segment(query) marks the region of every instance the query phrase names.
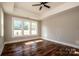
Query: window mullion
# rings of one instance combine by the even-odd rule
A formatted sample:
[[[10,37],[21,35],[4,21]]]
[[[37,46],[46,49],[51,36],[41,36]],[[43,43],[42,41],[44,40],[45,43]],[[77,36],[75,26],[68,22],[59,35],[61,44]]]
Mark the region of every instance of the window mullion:
[[[24,21],[22,21],[22,36],[24,36]]]
[[[32,21],[30,21],[30,36],[32,33],[31,34],[32,29]]]

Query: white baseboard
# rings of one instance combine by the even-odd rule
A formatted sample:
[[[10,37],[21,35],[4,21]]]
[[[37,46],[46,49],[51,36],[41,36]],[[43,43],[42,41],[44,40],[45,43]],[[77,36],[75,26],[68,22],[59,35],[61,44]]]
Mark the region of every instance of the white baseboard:
[[[0,49],[0,57],[4,48],[4,45],[1,49],[0,47],[1,51]]]
[[[54,42],[65,45],[70,46],[76,48],[78,48],[79,50],[79,46],[74,45],[72,44],[61,42],[53,40],[46,38],[42,37],[42,39],[43,39]]]
[[[52,40],[47,38],[41,37],[37,37],[28,39],[17,40],[4,42],[4,44],[14,43],[18,42],[27,41],[29,40],[41,38],[46,40],[54,42],[65,45],[70,46],[75,48],[79,48],[79,46],[76,45],[63,42],[55,41],[57,40]]]
[[[37,39],[41,37],[36,37],[34,38],[24,39],[20,40],[8,41],[4,42],[4,44],[7,44],[19,42],[26,41],[34,39]]]

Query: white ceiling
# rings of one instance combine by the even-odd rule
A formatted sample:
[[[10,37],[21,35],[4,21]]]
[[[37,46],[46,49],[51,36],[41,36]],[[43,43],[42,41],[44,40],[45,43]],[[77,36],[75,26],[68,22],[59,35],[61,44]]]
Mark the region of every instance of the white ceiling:
[[[39,2],[29,2],[27,3],[23,2],[18,2],[20,3],[15,3],[15,8],[21,9],[32,12],[33,13],[40,15],[44,13],[45,12],[49,11],[51,9],[56,8],[56,7],[61,5],[62,4],[64,3],[59,3],[55,2],[55,3],[52,2],[51,4],[51,2],[46,5],[48,5],[52,7],[49,9],[45,7],[43,7],[43,8],[40,12],[39,9],[40,6],[31,6],[34,4],[39,4]]]
[[[39,10],[39,6],[32,6],[33,4],[37,4],[40,2],[4,2],[6,3],[2,3],[2,6],[5,12],[9,14],[16,15],[17,16],[26,17],[39,20],[47,17],[51,15],[54,15],[55,14],[63,11],[74,7],[79,6],[79,3],[69,3],[65,2],[67,3],[63,2],[49,2],[48,5],[52,7],[49,9],[45,7],[44,6],[40,12]]]

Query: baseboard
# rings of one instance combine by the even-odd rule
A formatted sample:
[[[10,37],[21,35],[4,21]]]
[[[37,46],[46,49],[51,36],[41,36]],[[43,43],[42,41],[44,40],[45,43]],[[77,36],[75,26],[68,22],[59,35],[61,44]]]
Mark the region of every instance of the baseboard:
[[[79,46],[78,46],[71,44],[63,42],[61,42],[53,40],[46,38],[42,37],[42,39],[43,39],[54,42],[65,45],[72,47],[77,48],[79,49]]]
[[[37,39],[41,37],[36,37],[34,38],[24,39],[20,40],[8,41],[4,42],[4,44],[7,44],[19,42],[26,41],[34,39]]]
[[[1,48],[0,55],[0,57],[3,51],[4,47],[4,46]]]
[[[26,39],[20,40],[16,40],[12,41],[4,42],[4,44],[14,43],[18,42],[27,41],[29,40],[41,38],[46,40],[54,42],[65,45],[70,46],[75,48],[79,48],[79,46],[78,46],[71,44],[63,42],[55,41],[57,40],[52,40],[47,38],[41,37],[36,37],[34,38]]]

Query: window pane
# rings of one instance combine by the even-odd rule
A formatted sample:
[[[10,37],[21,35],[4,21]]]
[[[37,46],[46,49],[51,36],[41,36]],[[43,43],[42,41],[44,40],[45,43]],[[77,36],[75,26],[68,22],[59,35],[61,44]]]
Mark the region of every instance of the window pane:
[[[37,22],[33,21],[32,22],[32,27],[31,34],[36,35],[37,35]]]
[[[16,36],[22,36],[22,21],[16,20],[14,20],[13,26],[14,24],[13,31],[13,35]]]
[[[25,21],[24,24],[24,35],[30,35],[30,22],[29,21]]]

